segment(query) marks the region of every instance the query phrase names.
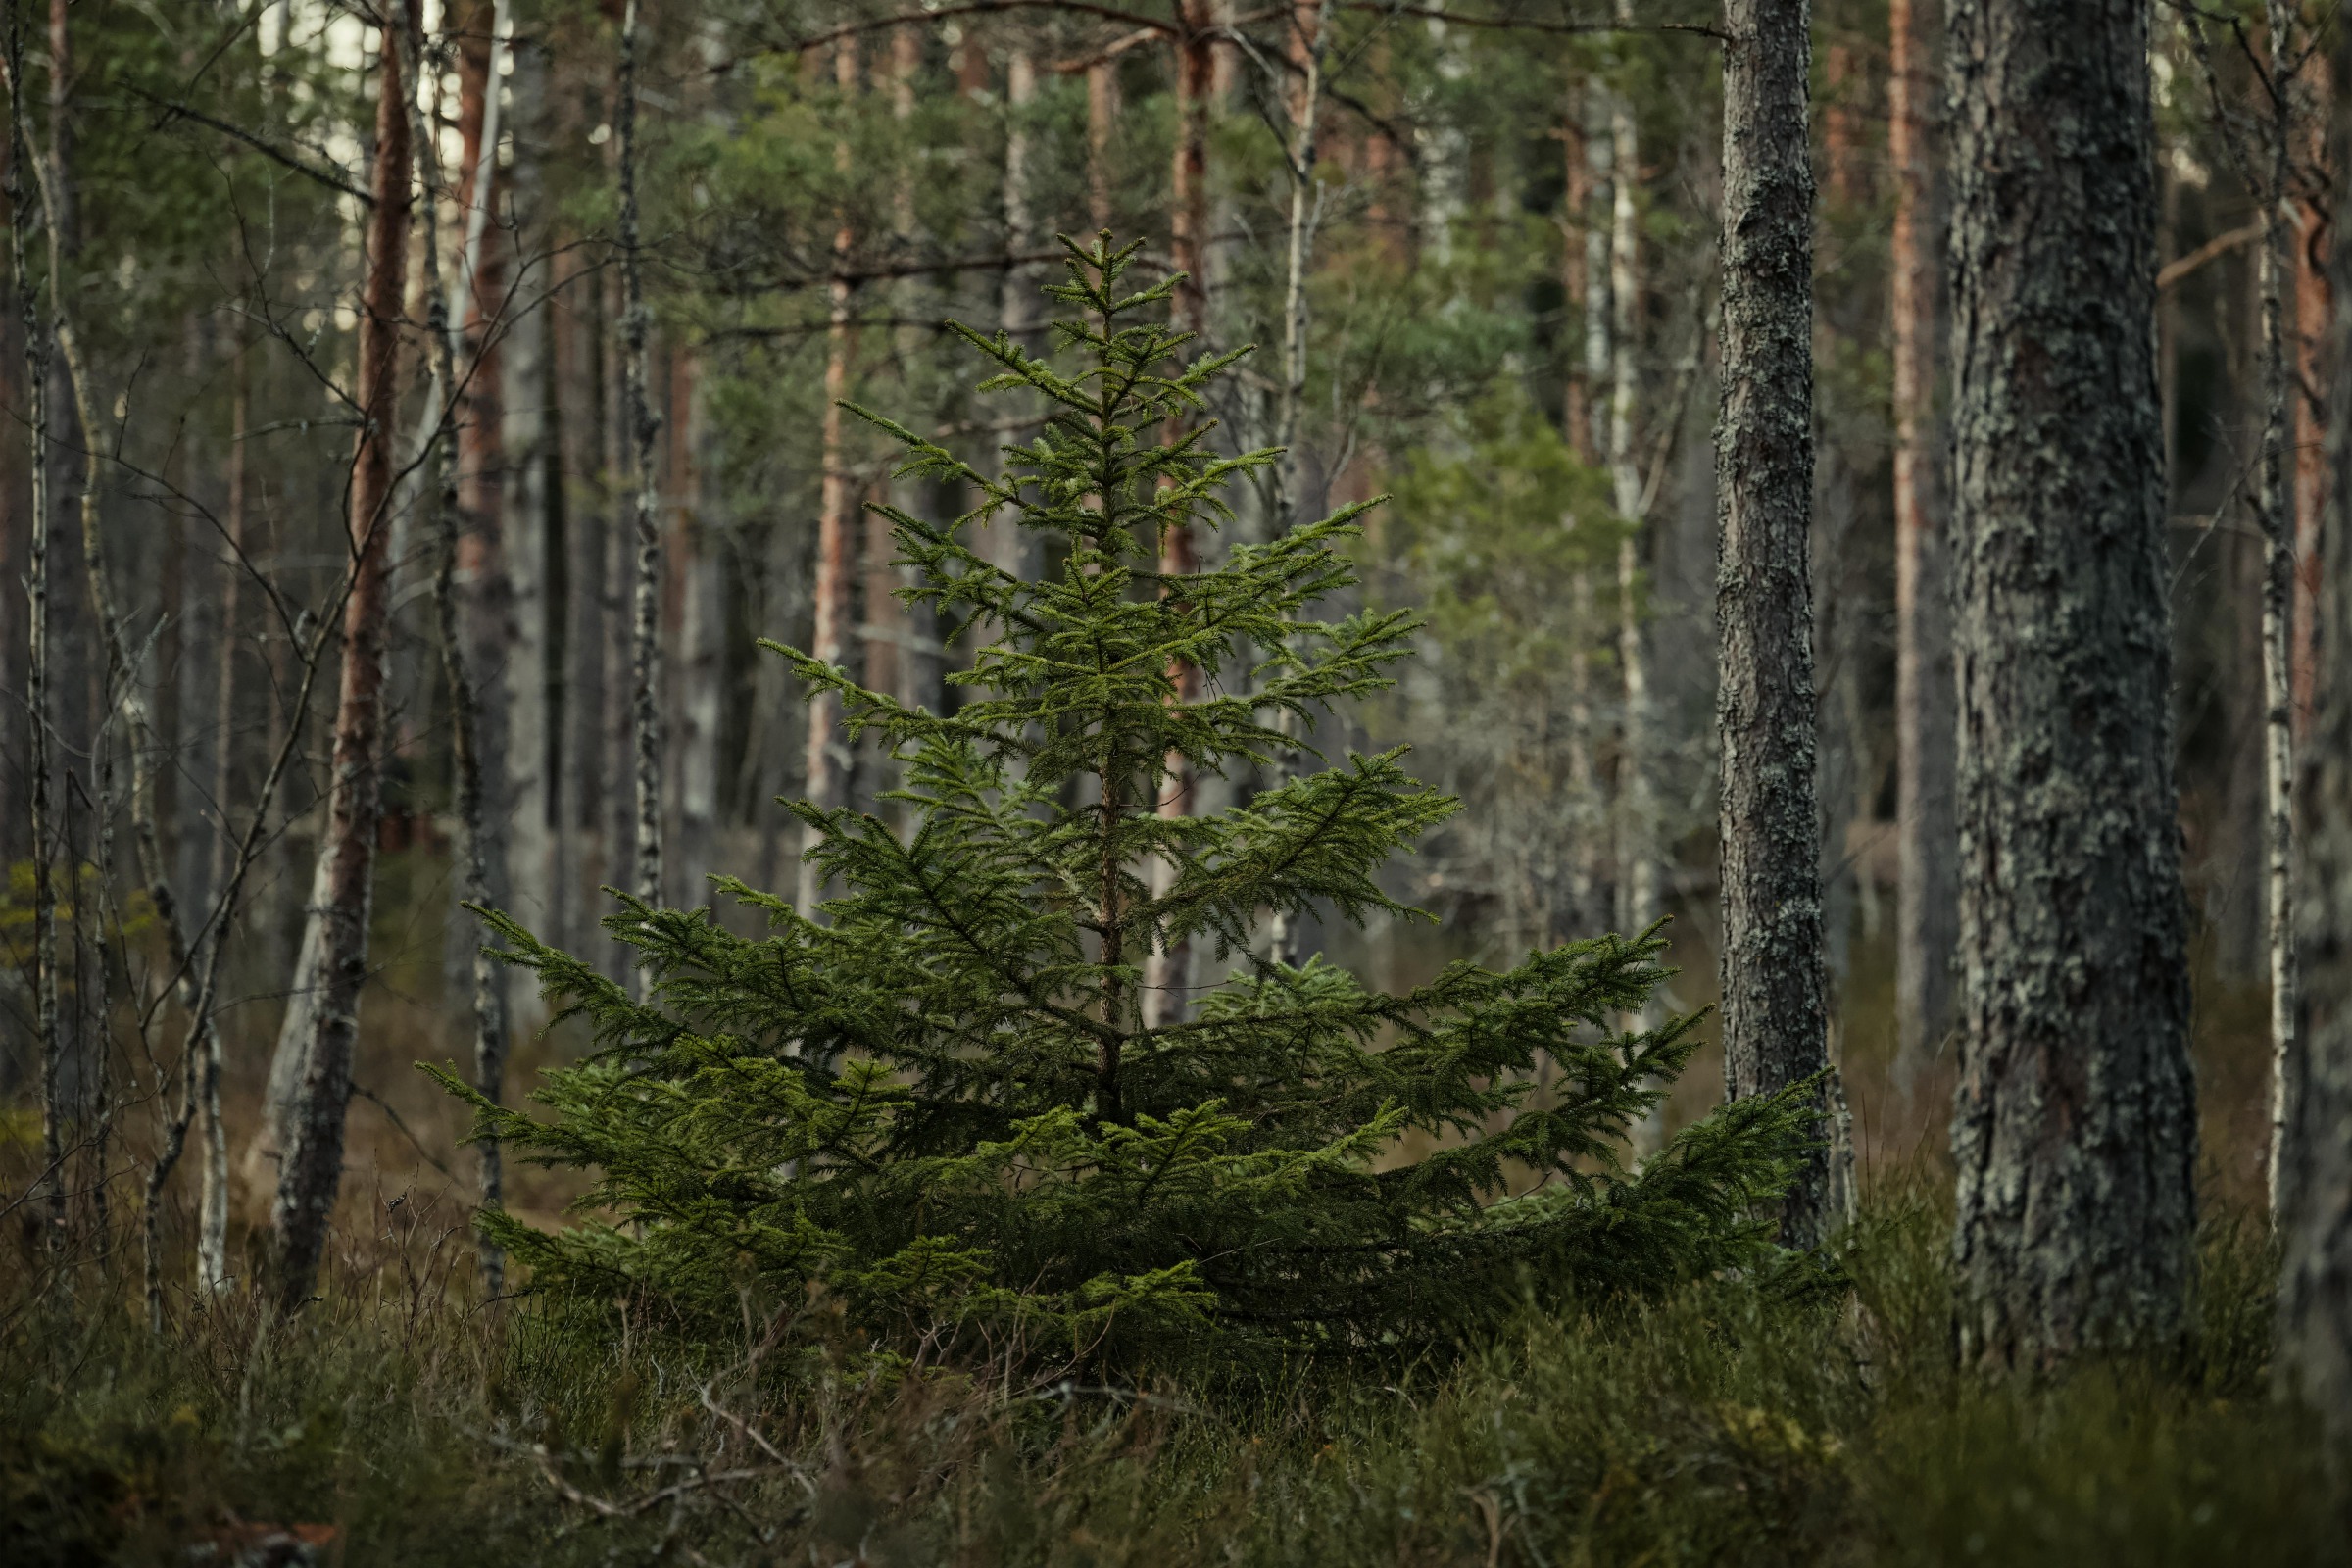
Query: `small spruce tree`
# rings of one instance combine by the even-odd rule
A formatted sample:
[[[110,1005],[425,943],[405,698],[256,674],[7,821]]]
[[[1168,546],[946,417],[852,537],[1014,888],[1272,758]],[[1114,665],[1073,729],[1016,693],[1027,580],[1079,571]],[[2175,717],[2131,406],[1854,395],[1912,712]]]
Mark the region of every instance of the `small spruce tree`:
[[[645,1002],[498,913],[485,917],[564,1012],[593,1023],[598,1051],[542,1078],[543,1120],[493,1105],[441,1072],[477,1109],[476,1131],[536,1161],[596,1171],[577,1227],[546,1233],[493,1208],[478,1223],[548,1291],[656,1298],[684,1316],[736,1320],[746,1291],[773,1302],[822,1281],[877,1345],[963,1334],[1059,1344],[1130,1365],[1190,1353],[1419,1353],[1489,1326],[1527,1298],[1653,1290],[1695,1273],[1754,1263],[1770,1248],[1756,1216],[1783,1189],[1808,1135],[1800,1098],[1729,1104],[1630,1172],[1621,1141],[1695,1049],[1694,1018],[1622,1032],[1665,975],[1656,931],[1539,951],[1505,973],[1458,961],[1416,990],[1386,995],[1319,957],[1294,968],[1251,952],[1268,911],[1422,920],[1377,881],[1383,864],[1456,808],[1402,770],[1400,750],[1326,762],[1301,736],[1331,704],[1381,689],[1416,626],[1400,612],[1310,618],[1352,578],[1346,552],[1366,503],[1173,579],[1155,571],[1161,530],[1227,520],[1223,488],[1277,455],[1215,456],[1196,416],[1239,351],[1177,366],[1188,339],[1162,325],[1175,280],[1122,294],[1135,250],[1100,237],[1047,292],[1079,314],[1054,329],[1083,367],[1066,375],[1008,339],[954,328],[1001,368],[982,390],[1030,389],[1053,416],[995,478],[881,416],[857,410],[907,448],[902,474],[968,485],[980,504],[945,526],[884,508],[919,585],[902,591],[980,645],[951,714],[909,708],[797,651],[771,644],[809,688],[836,691],[852,730],[878,732],[903,767],[902,821],[804,806],[833,897],[815,920],[731,877],[717,889],[765,917],[762,939],[630,899],[605,925],[654,972]],[[1180,941],[1232,965],[1228,978],[1151,1027],[1138,1001],[1146,957]],[[1213,816],[1170,817],[1154,808],[1178,760],[1197,773],[1280,780]],[[1008,577],[971,548],[970,530],[1006,519],[1044,534],[1052,566],[1038,582]],[[1175,671],[1190,664],[1205,696],[1182,701]]]

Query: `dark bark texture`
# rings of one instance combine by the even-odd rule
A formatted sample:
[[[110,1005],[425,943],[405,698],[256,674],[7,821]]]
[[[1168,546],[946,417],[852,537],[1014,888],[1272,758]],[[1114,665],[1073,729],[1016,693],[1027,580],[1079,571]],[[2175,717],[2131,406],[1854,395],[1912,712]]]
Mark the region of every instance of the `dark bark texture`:
[[[2332,374],[2327,430],[2328,499],[2321,513],[2309,642],[2313,657],[2312,716],[2298,753],[2297,826],[2301,848],[2295,896],[2300,982],[2294,1039],[2299,1070],[2280,1140],[2276,1199],[2281,1263],[2275,1376],[2281,1394],[2308,1403],[2339,1443],[2352,1444],[2352,387],[2345,372],[2352,368],[2352,289],[2336,276],[2329,340]],[[2341,159],[2344,139],[2339,125],[2335,153]]]
[[[2132,0],[1955,0],[1948,11],[1953,190],[1954,535],[1963,1021],[1952,1145],[1958,1175],[1959,1347],[1965,1359],[1994,1367],[2042,1368],[2082,1349],[2166,1342],[2179,1332],[2192,1260],[2196,1134],[2170,693],[2172,653],[2154,340],[2155,219],[2147,9]]]
[[[1728,1092],[1735,1098],[1771,1093],[1822,1072],[1828,1066],[1815,771],[1816,734],[1808,545],[1812,484],[1811,174],[1807,134],[1809,10],[1806,0],[1729,0],[1726,9],[1721,415],[1717,433],[1719,723],[1721,745],[1722,1019]],[[1835,1222],[1826,1120],[1824,1143],[1784,1206],[1783,1236],[1801,1246],[1819,1240]]]

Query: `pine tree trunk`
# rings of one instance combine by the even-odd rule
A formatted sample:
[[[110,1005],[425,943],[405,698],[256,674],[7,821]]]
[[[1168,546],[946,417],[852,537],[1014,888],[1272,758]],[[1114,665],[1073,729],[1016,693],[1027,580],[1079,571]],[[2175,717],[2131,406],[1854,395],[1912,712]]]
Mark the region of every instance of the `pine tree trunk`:
[[[831,284],[820,449],[820,510],[810,653],[828,665],[841,665],[848,656],[852,586],[851,549],[855,526],[855,477],[847,470],[841,399],[848,395],[851,363],[856,347],[852,314],[854,287],[846,275],[855,235],[845,212],[832,240],[836,274]],[[804,796],[817,810],[832,810],[847,803],[849,756],[839,734],[840,703],[835,693],[819,691],[808,701]],[[823,838],[815,829],[803,830],[796,908],[812,919],[824,892],[815,853]],[[854,88],[859,73],[854,36],[835,45],[836,82],[845,93]],[[836,147],[837,161],[846,169],[850,151],[845,143]]]
[[[1952,671],[1945,461],[1937,408],[1944,232],[1936,140],[1936,83],[1930,65],[1934,0],[1890,0],[1889,156],[1896,181],[1890,267],[1896,612],[1897,891],[1897,1073],[1908,1087],[1951,1029],[1957,918],[1957,832],[1952,776],[1956,690]]]
[[[296,976],[295,992],[313,998],[308,1007],[288,1007],[289,1024],[309,1026],[279,1048],[300,1063],[290,1112],[280,1140],[281,1167],[272,1212],[272,1290],[281,1310],[297,1306],[312,1291],[339,1185],[360,993],[366,974],[383,754],[383,692],[387,647],[389,516],[397,414],[399,333],[404,306],[411,184],[409,124],[398,47],[387,33],[379,58],[378,106],[360,336],[358,400],[363,418],[348,496],[352,582],[345,602],[341,670],[326,828],[321,838],[305,947],[315,966]]]
[[[1207,143],[1216,60],[1208,31],[1211,22],[1207,0],[1179,0],[1175,88],[1177,130],[1170,189],[1171,257],[1183,279],[1175,293],[1173,320],[1178,329],[1195,335],[1182,352],[1191,357],[1206,351],[1208,233]],[[1188,942],[1178,941],[1148,956],[1140,1003],[1145,1026],[1153,1027],[1182,1018],[1189,993],[1192,956]],[[1199,569],[1198,546],[1188,525],[1162,525],[1156,568],[1164,579],[1180,578]],[[1195,780],[1190,765],[1172,753],[1155,809],[1162,818],[1184,818],[1195,811]],[[1178,703],[1199,701],[1200,689],[1199,668],[1180,662],[1169,670]],[[1173,885],[1174,865],[1157,860],[1150,870],[1155,897]]]
[[[2327,132],[2334,112],[2334,81],[2325,55],[2308,64],[2297,78],[2295,242],[2294,248],[2295,389],[2292,395],[2296,541],[2296,573],[2291,616],[2294,732],[2298,744],[2313,725],[2319,670],[2317,648],[2318,603],[2324,567],[2320,547],[2324,509],[2329,504],[2326,444],[2328,368],[2324,348],[2333,330],[2334,308],[2330,254],[2334,241],[2328,203],[2334,188],[2336,165]]]
[[[2333,295],[2325,332],[2331,378],[2325,384],[2326,503],[2306,564],[2311,585],[2312,717],[2298,751],[2300,854],[2295,894],[2300,977],[2296,1033],[2302,1066],[2282,1136],[2277,1179],[2277,1229],[2281,1259],[2273,1376],[2278,1393],[2315,1412],[2338,1446],[2352,1446],[2352,416],[2346,386],[2352,368],[2352,291],[2346,290],[2340,256],[2329,258]],[[2341,42],[2312,74],[2347,65]],[[2345,125],[2331,126],[2329,153],[2342,158]],[[2331,218],[2340,222],[2350,211],[2337,193]]]
[[[1114,227],[1112,143],[1120,112],[1120,95],[1116,62],[1102,58],[1088,65],[1086,75],[1088,102],[1088,182],[1090,222],[1097,232]]]
[[[659,424],[651,405],[648,359],[650,318],[644,295],[637,191],[640,151],[636,142],[639,0],[626,0],[622,32],[618,116],[619,228],[623,267],[623,416],[630,466],[635,553],[631,582],[630,758],[634,783],[629,888],[641,901],[658,905],[662,897],[662,726],[660,653],[662,544],[659,524],[655,444]]]
[[[1728,1091],[1733,1098],[1770,1094],[1828,1070],[1815,767],[1815,710],[1808,540],[1812,497],[1811,233],[1813,195],[1806,123],[1810,52],[1807,0],[1730,0],[1726,7],[1721,420],[1717,437],[1719,726],[1721,762],[1722,1023]],[[1838,1182],[1827,1148],[1814,1153],[1785,1201],[1781,1234],[1790,1245],[1815,1246],[1838,1224]]]
[[[2155,198],[2145,8],[2129,0],[1954,0],[1949,7],[1955,392],[1954,527],[1963,1000],[1961,1073],[1954,1117],[1961,1354],[1984,1366],[2036,1368],[2098,1346],[2169,1341],[2180,1331],[2193,1237],[2196,1132],[2170,689],[2172,649],[2153,344]]]

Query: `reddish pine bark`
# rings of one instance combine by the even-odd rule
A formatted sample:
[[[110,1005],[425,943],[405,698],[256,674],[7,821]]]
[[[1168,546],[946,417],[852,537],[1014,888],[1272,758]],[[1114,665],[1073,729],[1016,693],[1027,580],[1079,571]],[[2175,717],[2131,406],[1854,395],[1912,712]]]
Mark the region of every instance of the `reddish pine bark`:
[[[364,418],[353,461],[348,519],[352,579],[345,605],[341,669],[327,814],[314,883],[312,965],[296,982],[311,995],[288,1018],[308,1025],[298,1040],[300,1074],[283,1140],[279,1180],[272,1211],[274,1295],[282,1309],[298,1305],[311,1293],[340,1180],[360,993],[366,974],[381,779],[390,525],[400,333],[404,301],[411,200],[410,135],[399,51],[387,37],[378,60],[379,93],[358,362],[358,403]]]

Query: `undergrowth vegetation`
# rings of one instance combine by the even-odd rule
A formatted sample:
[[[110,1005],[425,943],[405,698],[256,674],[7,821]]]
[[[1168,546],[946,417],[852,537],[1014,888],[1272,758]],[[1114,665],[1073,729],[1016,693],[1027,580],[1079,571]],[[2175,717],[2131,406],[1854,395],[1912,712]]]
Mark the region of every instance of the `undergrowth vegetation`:
[[[529,1298],[485,1307],[449,1280],[465,1233],[431,1216],[387,1215],[376,1251],[289,1323],[270,1324],[244,1298],[181,1317],[161,1341],[139,1325],[134,1281],[86,1277],[70,1326],[37,1299],[10,1299],[0,1399],[0,1559],[14,1564],[188,1562],[190,1547],[295,1530],[344,1563],[813,1562],[1105,1565],[1399,1563],[1522,1565],[1724,1563],[2287,1564],[2335,1560],[2345,1517],[2309,1435],[2266,1395],[2269,1250],[2258,1226],[2209,1227],[2195,1339],[2177,1363],[2086,1365],[2055,1385],[1989,1382],[1952,1370],[1943,1213],[1881,1198],[1845,1242],[1851,1294],[1800,1297],[1755,1282],[1717,1280],[1596,1311],[1532,1311],[1467,1352],[1378,1380],[1299,1375],[1243,1396],[1181,1384],[1120,1389],[1008,1360],[859,1372],[821,1294],[781,1319],[750,1320],[723,1349],[665,1338],[641,1308]]]

